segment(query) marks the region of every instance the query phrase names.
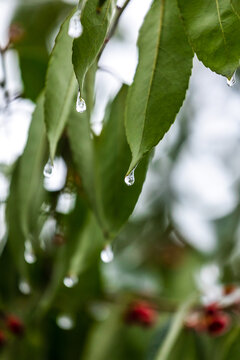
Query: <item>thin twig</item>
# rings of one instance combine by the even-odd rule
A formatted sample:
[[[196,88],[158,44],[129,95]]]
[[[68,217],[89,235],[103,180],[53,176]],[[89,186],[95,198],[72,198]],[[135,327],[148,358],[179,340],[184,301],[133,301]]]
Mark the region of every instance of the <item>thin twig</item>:
[[[0,57],[1,65],[2,69],[3,77],[0,83],[0,87],[2,88],[4,96],[6,103],[7,105],[9,102],[9,93],[7,89],[7,79],[6,62],[5,56],[6,54],[7,49],[8,51],[8,46],[7,46],[3,48],[0,48]]]
[[[103,44],[98,56],[98,58],[99,60],[109,40],[111,39],[115,32],[119,22],[121,16],[124,11],[130,2],[132,0],[126,0],[123,6],[121,7],[117,7],[117,12],[109,31],[105,40],[104,44]]]

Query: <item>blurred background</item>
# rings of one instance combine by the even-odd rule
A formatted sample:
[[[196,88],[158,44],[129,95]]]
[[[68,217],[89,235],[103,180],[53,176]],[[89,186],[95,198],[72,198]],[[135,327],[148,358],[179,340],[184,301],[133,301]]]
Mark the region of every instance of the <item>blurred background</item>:
[[[69,359],[105,360],[126,359],[154,359],[154,352],[162,331],[179,303],[198,289],[201,293],[203,303],[208,304],[219,300],[222,295],[222,284],[237,284],[239,275],[238,259],[240,255],[239,230],[240,201],[239,197],[240,179],[239,155],[240,149],[239,79],[236,73],[236,85],[228,87],[226,79],[213,73],[194,58],[193,70],[185,102],[174,124],[154,152],[140,198],[130,219],[111,246],[102,249],[77,279],[67,275],[57,286],[48,279],[62,260],[61,232],[46,200],[41,206],[44,213],[43,226],[39,237],[41,246],[35,252],[29,244],[25,242],[25,260],[30,267],[31,281],[23,278],[14,267],[7,246],[8,232],[5,213],[12,171],[15,162],[23,152],[37,95],[43,86],[48,58],[61,23],[77,1],[13,0],[0,0],[0,45],[3,50],[11,34],[14,45],[1,57],[0,76],[1,85],[0,96],[0,308],[3,315],[0,324],[8,343],[3,350],[3,359],[13,359],[16,355],[20,359]],[[116,33],[107,46],[100,60],[96,81],[96,102],[91,121],[93,130],[98,135],[101,131],[102,121],[108,101],[116,95],[122,83],[131,84],[137,64],[138,52],[136,43],[139,29],[151,4],[149,0],[132,0],[122,16]],[[57,157],[52,177],[43,181],[48,200],[56,196],[56,209],[57,217],[70,217],[77,199],[75,194],[62,192],[66,182],[67,166],[62,157]],[[21,337],[13,335],[5,323],[6,314],[13,314],[19,320],[27,333]],[[140,303],[140,310],[150,307],[146,322],[135,318],[131,312],[136,301]],[[88,238],[96,236],[94,221],[90,219],[91,232],[86,232]],[[119,7],[124,2],[118,1]]]

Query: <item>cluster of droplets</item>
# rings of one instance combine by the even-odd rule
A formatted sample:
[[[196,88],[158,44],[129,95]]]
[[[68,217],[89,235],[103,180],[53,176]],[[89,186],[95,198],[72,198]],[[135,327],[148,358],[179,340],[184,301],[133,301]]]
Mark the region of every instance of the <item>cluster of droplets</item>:
[[[78,277],[75,275],[66,275],[68,276],[64,277],[63,282],[66,287],[71,288],[75,286],[78,282]]]
[[[234,72],[233,76],[229,79],[227,79],[227,84],[229,87],[233,87],[231,86],[235,85],[236,81],[236,72]]]
[[[79,90],[78,92],[76,104],[76,111],[80,113],[82,113],[86,111],[86,105],[85,101],[81,96],[81,94]]]
[[[110,263],[114,258],[114,254],[111,246],[109,245],[107,245],[101,252],[100,256],[102,261],[105,263]]]
[[[133,185],[135,181],[135,177],[134,173],[135,171],[135,167],[125,178],[124,180],[126,184],[126,185],[131,186]]]
[[[24,257],[25,261],[29,264],[32,264],[36,262],[36,256],[33,249],[32,244],[30,240],[26,240],[24,246],[25,246]]]
[[[53,170],[53,165],[50,159],[49,159],[45,166],[44,167],[43,173],[46,178],[50,178],[52,174]]]
[[[74,39],[80,37],[83,31],[83,27],[80,20],[81,12],[80,10],[77,10],[73,15],[71,18],[69,22],[68,35]]]

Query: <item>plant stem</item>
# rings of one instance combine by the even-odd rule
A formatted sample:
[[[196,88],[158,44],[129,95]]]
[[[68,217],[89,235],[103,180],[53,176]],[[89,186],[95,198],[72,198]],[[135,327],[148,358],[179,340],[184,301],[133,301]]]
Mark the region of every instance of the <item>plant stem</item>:
[[[7,88],[6,89],[7,83],[7,79],[6,64],[5,55],[8,48],[8,47],[4,48],[0,48],[0,57],[1,65],[2,69],[3,77],[0,83],[0,85],[3,90],[4,98],[6,102],[7,105],[9,101],[9,94]]]
[[[105,41],[104,44],[103,44],[98,56],[98,58],[99,60],[109,40],[111,39],[115,32],[119,22],[121,16],[124,11],[130,2],[132,0],[126,0],[123,6],[121,7],[117,7],[117,11],[114,19],[108,33]]]

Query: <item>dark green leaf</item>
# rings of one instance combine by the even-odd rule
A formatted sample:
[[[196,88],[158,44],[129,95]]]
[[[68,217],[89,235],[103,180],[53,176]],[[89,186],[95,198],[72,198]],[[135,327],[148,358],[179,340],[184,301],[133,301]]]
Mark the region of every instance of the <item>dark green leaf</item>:
[[[190,1],[178,0],[181,15],[193,48],[197,55],[204,65],[208,67],[213,71],[230,79],[239,65],[240,53],[240,45],[239,41],[240,33],[240,18],[235,12],[233,8],[236,5],[236,12],[239,8],[238,1],[234,1],[232,7],[231,5],[230,0],[218,0],[212,1],[204,0],[200,1],[196,0]]]
[[[42,183],[43,179],[43,166],[46,159],[46,141],[45,128],[43,118],[43,95],[41,95],[37,103],[37,105],[33,115],[32,122],[30,127],[28,140],[23,154],[17,163],[12,179],[9,200],[8,198],[7,213],[7,217],[9,233],[9,242],[13,251],[14,257],[16,253],[19,265],[23,262],[24,243],[26,239],[36,226],[37,220],[39,213],[39,205],[42,197],[43,191]]]
[[[125,85],[119,93],[112,105],[109,118],[105,123],[101,135],[91,140],[89,124],[86,114],[73,113],[70,119],[68,128],[71,146],[75,162],[92,207],[98,219],[104,233],[106,237],[111,237],[118,232],[120,228],[128,218],[132,212],[142,188],[146,172],[147,158],[136,171],[136,182],[132,188],[128,187],[124,182],[124,175],[131,156],[130,150],[126,140],[124,129],[124,112],[127,92],[127,88]]]
[[[128,173],[136,166],[143,156],[153,148],[162,138],[173,122],[183,102],[188,85],[192,64],[192,51],[189,45],[184,32],[183,26],[179,18],[177,6],[175,1],[163,0],[155,0],[149,12],[146,17],[140,32],[138,43],[139,49],[139,61],[134,80],[129,92],[126,115],[126,129],[128,141],[132,152],[132,161]]]

